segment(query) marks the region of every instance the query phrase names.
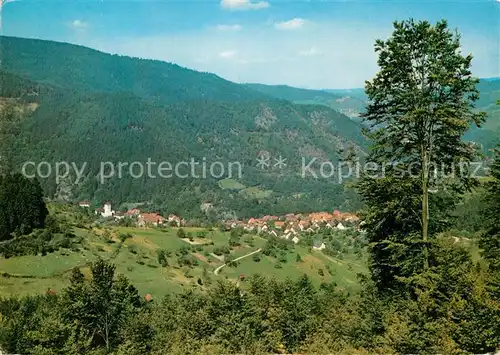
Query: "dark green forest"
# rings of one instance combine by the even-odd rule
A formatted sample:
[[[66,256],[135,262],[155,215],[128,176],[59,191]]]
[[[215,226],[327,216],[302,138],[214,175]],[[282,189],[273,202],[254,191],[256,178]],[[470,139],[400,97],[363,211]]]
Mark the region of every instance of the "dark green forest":
[[[26,112],[16,127],[19,134],[9,148],[14,165],[19,170],[26,161],[57,163],[62,161],[88,164],[83,181],[76,185],[74,175],[56,184],[54,177],[39,179],[47,196],[54,199],[65,198],[70,200],[89,199],[97,205],[108,199],[115,203],[140,202],[150,204],[154,209],[182,214],[190,218],[205,217],[198,208],[203,201],[211,201],[220,216],[233,212],[240,217],[292,211],[329,210],[336,208],[354,210],[360,203],[335,179],[301,178],[302,157],[338,162],[345,150],[363,151],[368,147],[359,125],[343,115],[325,106],[297,105],[256,92],[243,85],[233,84],[211,74],[198,73],[172,64],[115,56],[68,44],[4,37],[1,42],[2,58],[2,96],[13,99],[18,106],[36,104],[35,110]],[[244,166],[243,175],[235,180],[258,193],[219,188],[217,178],[133,179],[127,176],[100,184],[97,177],[101,162],[145,162],[149,158],[156,162],[167,161],[173,163],[192,160],[223,163],[238,162]],[[256,167],[257,158],[262,151],[274,158],[281,156],[287,158],[287,168],[282,170],[270,169],[263,171]],[[264,196],[257,191],[269,191]]]

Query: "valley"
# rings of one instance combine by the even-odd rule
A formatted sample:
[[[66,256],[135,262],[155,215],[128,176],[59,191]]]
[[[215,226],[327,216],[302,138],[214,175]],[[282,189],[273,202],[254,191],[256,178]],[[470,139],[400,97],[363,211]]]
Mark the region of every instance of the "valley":
[[[245,279],[255,274],[266,275],[281,279],[291,278],[296,281],[306,273],[316,286],[332,282],[348,290],[354,290],[358,288],[357,274],[367,272],[364,262],[362,238],[356,243],[359,234],[353,230],[332,230],[325,227],[299,233],[301,241],[297,243],[278,237],[273,227],[268,231],[248,231],[236,226],[224,228],[182,227],[172,227],[167,224],[154,227],[125,227],[108,222],[104,224],[94,224],[74,228],[74,242],[71,247],[63,248],[47,254],[28,255],[0,259],[0,295],[31,295],[46,292],[60,292],[69,282],[70,271],[77,266],[87,276],[90,263],[100,258],[114,263],[119,273],[125,275],[138,289],[142,295],[149,294],[160,299],[166,295],[193,289],[202,291],[219,280],[230,280],[245,289],[246,285]],[[314,240],[330,240],[327,251],[314,249]],[[71,208],[65,218],[80,218],[78,209]],[[158,255],[161,250],[166,256],[166,265],[159,262]],[[68,206],[59,206],[58,210],[62,209],[68,211]]]

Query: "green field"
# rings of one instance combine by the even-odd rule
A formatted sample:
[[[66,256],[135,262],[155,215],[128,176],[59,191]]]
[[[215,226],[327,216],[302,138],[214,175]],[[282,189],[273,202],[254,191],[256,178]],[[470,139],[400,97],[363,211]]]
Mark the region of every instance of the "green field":
[[[220,188],[221,187],[222,189],[239,190],[243,189],[246,187],[244,185],[233,179],[227,178],[222,180],[221,179],[218,183]]]
[[[178,228],[158,229],[146,229],[126,227],[108,227],[89,230],[75,228],[75,234],[83,237],[82,243],[72,250],[64,249],[42,256],[24,256],[7,259],[0,258],[0,295],[22,295],[39,293],[51,289],[59,291],[67,284],[71,269],[78,266],[88,277],[89,273],[89,263],[99,257],[110,260],[116,265],[118,273],[125,274],[138,289],[141,294],[151,293],[155,297],[192,288],[202,289],[219,278],[237,281],[241,275],[249,276],[256,273],[281,279],[289,277],[295,279],[305,274],[309,275],[315,284],[333,281],[344,288],[357,287],[356,273],[367,271],[360,261],[348,254],[342,260],[330,257],[319,251],[311,251],[307,245],[292,246],[286,253],[286,262],[282,261],[277,268],[277,258],[259,253],[258,261],[251,256],[238,261],[236,265],[225,266],[218,275],[213,274],[215,269],[224,264],[223,259],[214,255],[214,251],[223,247],[228,248],[230,233],[217,230],[206,230],[198,228],[184,228],[187,238],[178,238]],[[240,237],[240,245],[230,248],[230,257],[234,259],[248,254],[266,245],[266,238],[247,234]],[[157,249],[163,249],[169,253],[167,267],[161,267],[157,258]],[[193,266],[179,265],[179,257],[181,250],[198,264]],[[132,237],[120,242],[119,235],[128,234]],[[300,254],[302,261],[297,261],[297,254]],[[239,285],[245,287],[244,279]]]

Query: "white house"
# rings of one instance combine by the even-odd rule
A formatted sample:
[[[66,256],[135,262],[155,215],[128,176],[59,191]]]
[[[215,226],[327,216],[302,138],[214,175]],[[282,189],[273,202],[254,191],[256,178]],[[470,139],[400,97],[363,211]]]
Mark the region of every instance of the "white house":
[[[340,230],[344,230],[347,228],[341,223],[340,223],[335,227]]]
[[[168,220],[169,224],[173,224],[179,227],[182,225],[180,217],[177,216],[173,214],[171,214],[168,216]]]
[[[292,239],[292,241],[296,244],[298,244],[300,240],[297,236],[294,236]]]
[[[313,248],[315,250],[321,251],[322,250],[326,249],[326,246],[324,242],[320,242],[322,243],[314,243]]]
[[[112,210],[112,206],[110,202],[106,202],[103,207],[103,211],[101,212],[101,216],[106,218],[111,217],[114,215],[114,211]]]

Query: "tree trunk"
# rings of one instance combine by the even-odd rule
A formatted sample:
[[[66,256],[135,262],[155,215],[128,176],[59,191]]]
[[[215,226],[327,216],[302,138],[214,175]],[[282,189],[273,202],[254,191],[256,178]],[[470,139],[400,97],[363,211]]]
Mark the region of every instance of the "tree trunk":
[[[422,238],[424,245],[424,269],[427,269],[429,267],[428,252],[428,248],[427,244],[428,238],[429,216],[429,164],[427,160],[427,155],[424,151],[422,154]]]

